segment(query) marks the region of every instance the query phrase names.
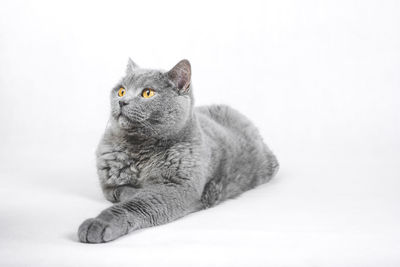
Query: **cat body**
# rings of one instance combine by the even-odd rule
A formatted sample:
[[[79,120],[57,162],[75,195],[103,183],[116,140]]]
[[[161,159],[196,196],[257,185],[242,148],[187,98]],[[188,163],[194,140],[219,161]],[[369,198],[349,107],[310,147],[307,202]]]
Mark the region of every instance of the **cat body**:
[[[107,242],[135,230],[169,222],[193,212],[216,205],[226,199],[234,197],[258,185],[266,182],[276,174],[279,165],[275,157],[265,144],[254,125],[244,116],[228,106],[218,105],[195,107],[192,91],[190,63],[184,59],[168,72],[141,69],[130,60],[128,65],[127,74],[111,93],[111,103],[112,109],[110,122],[97,149],[97,167],[101,186],[106,199],[116,204],[100,213],[98,217],[86,220],[79,228],[78,235],[81,242],[96,243]]]

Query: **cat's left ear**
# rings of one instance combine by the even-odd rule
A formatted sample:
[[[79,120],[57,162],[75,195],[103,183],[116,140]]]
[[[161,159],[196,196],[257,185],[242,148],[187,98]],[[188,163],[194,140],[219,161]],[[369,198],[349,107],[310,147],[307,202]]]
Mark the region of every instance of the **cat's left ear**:
[[[133,73],[134,70],[140,67],[130,58],[129,58],[126,70],[126,74],[130,74]]]
[[[191,80],[191,66],[189,61],[185,59],[184,59],[179,62],[169,71],[168,72],[168,77],[173,83],[177,88],[180,93],[184,93],[188,92],[190,86]]]

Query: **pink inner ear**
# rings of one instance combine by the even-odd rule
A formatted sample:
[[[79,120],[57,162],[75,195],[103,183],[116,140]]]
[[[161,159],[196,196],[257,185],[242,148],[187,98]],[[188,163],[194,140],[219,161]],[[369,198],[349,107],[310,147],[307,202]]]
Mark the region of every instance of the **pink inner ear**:
[[[187,88],[189,84],[189,80],[186,79],[186,77],[179,77],[181,78],[178,83],[178,88],[183,89],[187,89]]]
[[[169,77],[180,90],[185,90],[190,86],[191,72],[191,68],[190,64],[188,60],[182,60],[172,68],[168,73]]]

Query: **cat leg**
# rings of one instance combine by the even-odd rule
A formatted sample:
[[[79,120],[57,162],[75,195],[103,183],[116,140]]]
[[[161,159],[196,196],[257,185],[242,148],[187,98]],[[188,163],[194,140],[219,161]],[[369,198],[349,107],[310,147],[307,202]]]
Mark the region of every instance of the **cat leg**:
[[[219,181],[219,183],[215,180],[211,180],[205,185],[201,198],[201,204],[202,202],[204,208],[209,208],[214,206],[218,204],[221,200],[222,189],[222,185]]]
[[[96,218],[89,219],[83,222],[79,228],[78,232],[79,240],[86,243],[99,243],[111,241],[134,230],[162,224],[169,222],[200,209],[199,201],[200,197],[194,188],[189,186],[179,186],[157,185],[145,189],[141,189],[129,199],[116,204],[100,213]]]
[[[134,187],[130,185],[124,185],[120,186],[111,186],[113,187],[104,186],[102,187],[103,191],[103,193],[106,199],[113,203],[116,203],[127,200],[135,195],[140,189],[136,187]]]

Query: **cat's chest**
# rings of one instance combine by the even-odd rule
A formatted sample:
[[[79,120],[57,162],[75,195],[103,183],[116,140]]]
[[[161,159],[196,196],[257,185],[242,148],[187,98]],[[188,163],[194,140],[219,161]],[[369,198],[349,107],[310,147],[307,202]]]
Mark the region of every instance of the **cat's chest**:
[[[147,184],[173,182],[177,179],[185,179],[190,176],[196,164],[195,153],[191,145],[186,143],[182,143],[166,148],[150,147],[146,149],[134,150],[127,147],[118,145],[100,147],[100,153],[97,160],[100,179],[102,183],[108,186],[132,185],[136,187],[143,187]]]
[[[129,184],[134,186],[141,187],[148,183],[162,183],[169,180],[177,175],[183,164],[188,162],[184,160],[187,156],[184,149],[173,149],[159,150],[153,149],[137,151],[133,151],[129,149],[120,147],[120,148],[103,154],[98,157],[98,165],[100,178],[104,184],[111,186],[117,186]]]
[[[129,184],[135,186],[142,186],[155,170],[155,166],[158,158],[156,155],[147,155],[143,153],[134,153],[128,150],[120,150],[112,153],[111,160],[108,160],[107,164],[108,166],[108,174],[105,183],[109,185],[116,186]]]

